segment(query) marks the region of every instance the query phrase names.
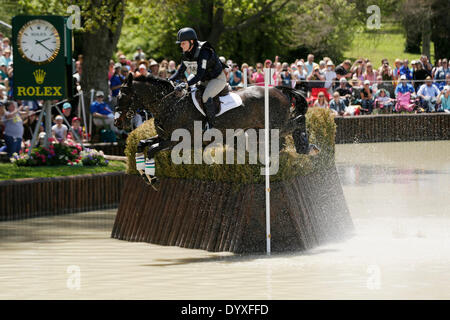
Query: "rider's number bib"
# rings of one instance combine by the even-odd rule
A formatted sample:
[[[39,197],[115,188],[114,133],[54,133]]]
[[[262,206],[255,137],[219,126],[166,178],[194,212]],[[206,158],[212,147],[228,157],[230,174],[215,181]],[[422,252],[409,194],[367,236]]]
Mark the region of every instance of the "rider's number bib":
[[[188,74],[192,74],[196,75],[197,73],[197,68],[198,66],[197,61],[183,61],[186,67],[186,71]]]

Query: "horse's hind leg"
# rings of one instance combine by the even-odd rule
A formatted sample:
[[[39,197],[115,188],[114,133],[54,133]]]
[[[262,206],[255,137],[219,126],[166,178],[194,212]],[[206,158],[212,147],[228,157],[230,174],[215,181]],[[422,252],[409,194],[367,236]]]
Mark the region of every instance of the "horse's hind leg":
[[[298,118],[297,122],[297,126],[294,130],[292,134],[293,139],[296,150],[297,153],[301,154],[316,155],[321,150],[315,145],[309,143],[309,139],[306,127],[306,120],[304,116]]]

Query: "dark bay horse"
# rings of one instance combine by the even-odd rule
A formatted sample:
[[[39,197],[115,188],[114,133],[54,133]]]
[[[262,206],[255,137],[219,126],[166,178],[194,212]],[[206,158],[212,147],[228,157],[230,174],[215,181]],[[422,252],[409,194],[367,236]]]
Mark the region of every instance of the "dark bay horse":
[[[190,94],[180,94],[175,91],[174,87],[170,81],[150,75],[146,77],[135,78],[130,74],[122,86],[119,95],[116,110],[120,115],[115,121],[115,125],[120,129],[126,128],[137,109],[144,108],[152,113],[155,119],[156,136],[141,142],[138,148],[138,152],[143,150],[145,146],[150,146],[148,153],[148,158],[153,158],[156,152],[165,149],[169,149],[178,143],[171,141],[171,135],[174,130],[181,128],[187,129],[192,135],[194,131],[194,121],[205,121],[205,117],[197,110],[192,101]],[[287,134],[292,134],[297,153],[314,155],[319,152],[317,147],[309,143],[306,127],[305,115],[307,110],[307,101],[301,92],[287,87],[270,87],[269,92],[269,114],[269,129],[279,129],[279,137],[284,138]],[[215,128],[225,133],[225,129],[264,129],[265,112],[264,103],[264,87],[255,86],[235,92],[242,98],[242,105],[226,112],[215,119]]]

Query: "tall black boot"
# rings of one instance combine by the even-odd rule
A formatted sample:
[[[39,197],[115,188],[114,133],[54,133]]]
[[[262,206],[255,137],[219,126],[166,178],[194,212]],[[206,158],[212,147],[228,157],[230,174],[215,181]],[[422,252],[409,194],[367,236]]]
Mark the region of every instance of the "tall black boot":
[[[213,128],[215,124],[215,118],[216,112],[214,102],[212,98],[208,98],[208,99],[205,104],[206,114],[209,127],[209,129]]]

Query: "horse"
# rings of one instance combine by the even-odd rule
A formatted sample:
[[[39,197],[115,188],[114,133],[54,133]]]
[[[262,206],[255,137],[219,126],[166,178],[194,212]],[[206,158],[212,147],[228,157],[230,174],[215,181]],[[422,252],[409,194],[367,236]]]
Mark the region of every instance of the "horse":
[[[118,98],[118,103],[115,110],[118,115],[115,120],[115,125],[120,129],[127,129],[131,119],[138,108],[144,108],[152,113],[154,117],[157,136],[145,140],[141,140],[138,146],[138,153],[143,164],[143,155],[141,154],[146,146],[150,146],[147,155],[147,159],[153,159],[156,153],[162,150],[170,149],[178,143],[171,140],[172,131],[183,128],[190,132],[192,137],[194,130],[194,121],[205,121],[205,117],[195,106],[190,95],[187,91],[180,93],[174,90],[174,85],[168,80],[151,75],[134,78],[130,73],[122,85]],[[288,133],[292,135],[297,153],[315,155],[320,151],[318,147],[309,143],[306,127],[305,115],[308,107],[306,99],[303,93],[294,89],[282,86],[269,88],[269,129],[279,129],[279,135],[282,140]],[[242,105],[226,112],[216,118],[214,127],[224,134],[226,129],[263,129],[265,125],[264,88],[260,86],[254,86],[236,92],[242,100]],[[151,185],[153,180],[158,181],[153,174],[143,175],[143,167],[137,170],[147,179],[147,183]]]

